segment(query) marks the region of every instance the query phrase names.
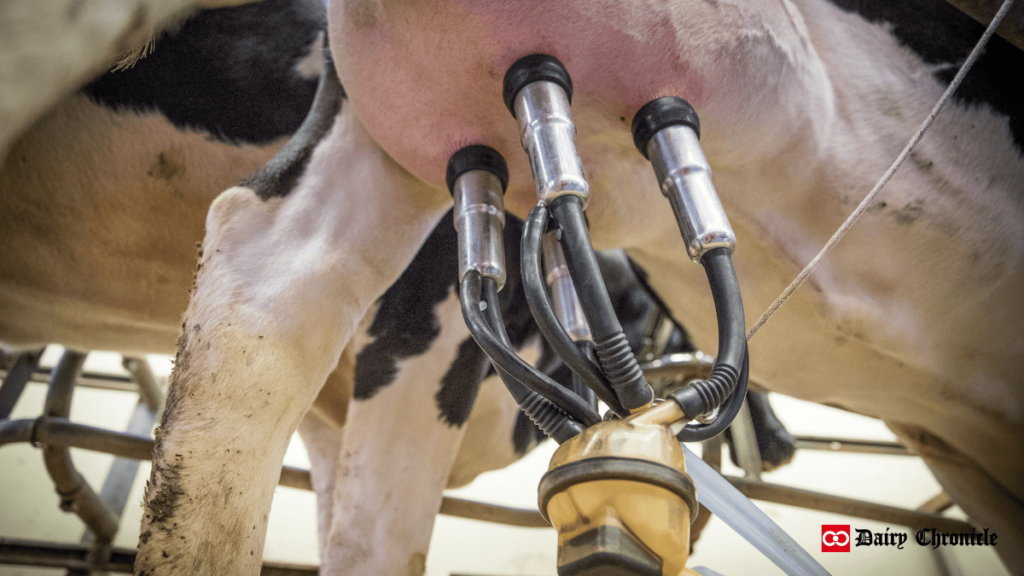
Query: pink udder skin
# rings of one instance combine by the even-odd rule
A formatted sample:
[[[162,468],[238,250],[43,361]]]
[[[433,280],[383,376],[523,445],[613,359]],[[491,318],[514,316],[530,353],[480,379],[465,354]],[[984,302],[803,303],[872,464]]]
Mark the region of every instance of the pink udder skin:
[[[643,6],[635,2],[502,2],[386,2],[382,5],[367,1],[331,4],[331,44],[340,76],[351,103],[373,137],[405,170],[434,185],[443,186],[447,161],[456,150],[470,144],[486,144],[498,150],[509,164],[512,184],[509,196],[533,195],[528,162],[521,148],[517,124],[502,101],[502,81],[507,68],[518,58],[538,51],[560,58],[572,76],[574,87],[573,108],[580,134],[579,117],[596,118],[601,129],[620,131],[616,143],[628,142],[631,118],[644,103],[663,95],[679,95],[689,100],[704,115],[727,114],[750,102],[727,78],[743,78],[748,86],[760,85],[753,49],[760,45],[736,34],[737,22],[746,18],[732,4],[697,2],[687,6]],[[582,157],[603,157],[602,150],[580,150]],[[715,92],[714,102],[706,95]]]

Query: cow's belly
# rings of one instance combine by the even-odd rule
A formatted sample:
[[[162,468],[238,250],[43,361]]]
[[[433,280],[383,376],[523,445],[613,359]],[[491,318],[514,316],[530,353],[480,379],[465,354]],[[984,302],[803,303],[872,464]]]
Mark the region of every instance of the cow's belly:
[[[4,223],[0,228],[0,243],[5,247],[0,263],[0,343],[17,346],[35,346],[54,341],[85,349],[111,349],[123,351],[173,353],[195,268],[197,244],[202,239],[206,212],[216,195],[266,162],[280,145],[261,147],[232,145],[215,141],[199,133],[185,133],[170,125],[162,116],[112,112],[80,96],[73,96],[37,125],[11,149],[0,172],[0,210]]]

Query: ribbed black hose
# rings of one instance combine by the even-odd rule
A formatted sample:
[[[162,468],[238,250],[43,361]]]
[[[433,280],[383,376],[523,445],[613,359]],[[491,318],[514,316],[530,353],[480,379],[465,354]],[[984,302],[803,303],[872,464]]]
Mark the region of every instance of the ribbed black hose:
[[[721,407],[718,415],[714,421],[707,425],[687,425],[677,434],[677,439],[682,442],[697,442],[707,440],[723,432],[734,420],[741,408],[748,388],[749,364],[749,358],[745,352],[742,367],[737,385]]]
[[[482,315],[480,307],[483,284],[481,276],[478,271],[469,271],[463,280],[460,290],[460,297],[464,318],[475,341],[490,358],[497,369],[502,370],[515,381],[520,383],[549,400],[569,416],[588,427],[600,421],[599,414],[577,396],[528,364],[516,355],[510,346],[506,346],[495,333]],[[526,401],[528,395],[522,394],[522,390],[512,386],[508,388],[520,406]]]
[[[551,210],[562,231],[560,240],[569,270],[594,339],[597,356],[622,406],[629,410],[640,408],[653,400],[653,390],[644,378],[616,316],[599,268],[589,237],[581,199],[571,194],[555,199],[551,204]]]
[[[521,401],[517,401],[521,409],[545,434],[560,444],[582,432],[583,426],[545,398],[532,390],[526,389]],[[483,315],[503,345],[511,350],[512,346],[501,314],[497,283],[492,279],[485,277],[482,281],[483,299],[486,305]],[[525,388],[523,384],[514,380],[507,372],[495,367],[506,386],[511,382],[521,388]]]
[[[521,246],[521,267],[524,289],[529,306],[542,334],[563,363],[607,404],[614,412],[623,417],[628,416],[629,412],[621,404],[610,382],[590,360],[584,355],[566,332],[558,320],[547,292],[543,278],[541,262],[542,243],[549,215],[547,208],[543,205],[539,205],[531,210],[524,224]]]
[[[586,403],[596,410],[598,409],[598,397],[592,388],[578,375],[573,373],[573,389]],[[594,354],[594,347],[592,342],[588,340],[584,340],[576,343],[577,348],[584,357],[593,362],[596,358]],[[620,405],[619,409],[625,411]]]
[[[719,330],[718,354],[712,371],[708,378],[686,387],[671,395],[689,419],[709,412],[722,405],[741,379],[746,356],[745,322],[739,286],[731,258],[731,252],[723,247],[706,252],[701,261],[706,271],[714,300]]]

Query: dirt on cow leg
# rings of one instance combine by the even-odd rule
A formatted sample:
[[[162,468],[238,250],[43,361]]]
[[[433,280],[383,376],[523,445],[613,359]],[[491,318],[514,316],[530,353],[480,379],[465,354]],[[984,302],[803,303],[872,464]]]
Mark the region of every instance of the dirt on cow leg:
[[[259,573],[267,518],[288,440],[342,354],[342,349],[373,302],[398,278],[451,201],[446,193],[418,184],[387,157],[361,127],[350,107],[345,107],[306,161],[292,191],[272,197],[260,197],[251,189],[236,187],[222,194],[211,206],[199,270],[185,320],[149,488],[136,568],[138,574],[234,575]]]

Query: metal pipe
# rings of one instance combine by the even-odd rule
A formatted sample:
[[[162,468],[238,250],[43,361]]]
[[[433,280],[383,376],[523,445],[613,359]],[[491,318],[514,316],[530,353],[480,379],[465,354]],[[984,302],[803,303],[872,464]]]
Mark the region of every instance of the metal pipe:
[[[0,387],[0,420],[9,418],[15,406],[32,374],[36,369],[43,350],[19,354],[14,363],[8,370]]]
[[[44,408],[45,415],[50,416],[67,418],[69,416],[75,380],[83,365],[87,354],[67,349],[63,354],[52,372]]]
[[[20,539],[0,538],[0,564],[58,568],[65,568],[78,571],[98,570],[122,573],[132,573],[136,551],[124,548],[114,548],[108,561],[98,564],[91,564],[88,559],[90,547],[85,545],[34,541]]]
[[[441,504],[440,513],[445,515],[506,525],[531,528],[551,528],[550,524],[544,519],[538,511],[508,507],[449,497],[444,497]]]
[[[79,448],[136,460],[151,460],[153,440],[146,437],[123,433],[71,422],[65,418],[41,417],[34,420],[26,419],[0,424],[0,445],[15,442],[33,442],[54,447]]]
[[[110,466],[99,492],[99,497],[107,509],[120,521],[126,506],[140,467],[140,461],[133,458],[116,457]],[[158,417],[158,413],[148,408],[144,398],[140,397],[134,409],[125,432],[130,434],[149,436]],[[89,530],[85,530],[80,542],[84,545],[92,545],[96,543],[95,535]],[[97,548],[97,554],[110,554],[110,548],[105,549]]]
[[[920,512],[935,513],[940,513],[952,507],[954,503],[947,492],[942,491],[929,499],[916,509]]]
[[[164,399],[163,391],[158,384],[150,366],[145,359],[132,357],[124,357],[122,361],[122,365],[131,375],[132,379],[137,385],[140,398],[151,412],[159,412]]]
[[[949,531],[970,530],[970,526],[964,522],[931,514],[788,487],[730,477],[729,481],[749,498],[910,526],[934,527]],[[144,460],[150,460],[153,440],[73,423],[60,418],[40,418],[36,427],[37,438],[52,445],[81,448],[119,456]],[[535,520],[540,518],[539,513],[533,510],[508,508],[484,503],[471,502],[445,497],[442,503],[441,514],[519,526],[546,527]],[[34,420],[25,419],[0,423],[0,446],[9,442],[30,442]],[[285,466],[281,471],[280,485],[312,492],[312,485],[308,471]],[[713,455],[707,455],[714,462]]]
[[[662,357],[675,330],[676,326],[671,317],[658,308],[652,307],[646,315],[645,324],[643,344],[637,355],[639,362],[650,362]]]
[[[307,491],[314,491],[309,471],[287,466],[282,466],[282,468],[279,480],[279,485],[296,489]]]
[[[32,439],[32,431],[35,420],[29,419],[12,420],[0,422],[0,447],[10,443],[25,442],[30,442]]]
[[[701,443],[702,447],[702,460],[717,471],[721,471],[722,459],[722,449],[724,442],[724,435],[718,435]]]
[[[970,532],[972,527],[969,523],[963,521],[934,514],[926,513],[807,490],[728,476],[725,478],[745,496],[751,499],[878,521],[883,523],[896,524],[918,529],[925,528],[933,528],[948,532]]]
[[[137,392],[138,387],[130,377],[117,375],[82,372],[78,378],[76,387],[83,387],[130,392]],[[52,368],[37,368],[31,372],[29,379],[30,383],[48,384],[52,372]],[[6,377],[8,371],[0,370],[0,374]]]
[[[43,459],[49,474],[61,499],[60,508],[65,511],[75,512],[96,536],[98,544],[109,544],[118,530],[117,518],[103,505],[101,500],[75,468],[68,448],[43,443]],[[45,415],[52,418],[65,418],[69,416],[73,389],[77,375],[85,361],[86,354],[66,349],[54,370],[45,404]],[[38,435],[36,440],[42,442]]]
[[[31,441],[34,426],[37,441],[55,446],[80,448],[121,457],[139,460],[151,460],[154,441],[148,438],[77,424],[62,418],[42,417],[36,420],[26,419],[0,423],[0,446],[10,443]],[[513,508],[446,497],[442,501],[441,514],[524,527],[550,527],[535,510]],[[281,472],[279,485],[306,491],[313,491],[312,484],[309,471],[283,465]]]
[[[86,571],[103,571],[121,573],[133,573],[136,550],[125,548],[113,548],[110,559],[100,564],[91,564],[86,560],[90,548],[83,545],[47,542],[19,539],[0,538],[0,564],[58,568]],[[261,571],[261,576],[316,576],[319,569],[315,566],[294,564],[282,562],[264,561]]]
[[[732,434],[732,446],[736,451],[737,460],[744,471],[746,479],[761,480],[762,462],[753,421],[751,416],[748,402],[745,398],[739,413],[731,424]]]
[[[880,454],[891,455],[911,456],[915,455],[904,446],[896,442],[846,439],[826,437],[794,436],[795,444],[797,449],[805,449],[852,453]]]

